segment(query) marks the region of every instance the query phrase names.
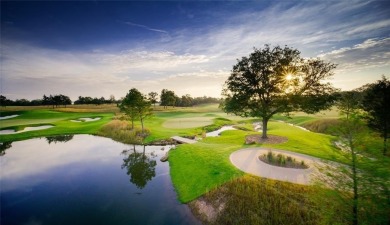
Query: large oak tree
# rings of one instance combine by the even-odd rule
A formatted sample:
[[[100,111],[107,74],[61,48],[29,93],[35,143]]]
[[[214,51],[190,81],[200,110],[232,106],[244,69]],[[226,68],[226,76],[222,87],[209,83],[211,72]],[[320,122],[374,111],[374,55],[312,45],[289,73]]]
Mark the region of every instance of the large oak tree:
[[[258,49],[254,48],[254,52],[247,57],[242,57],[233,68],[229,77],[226,82],[222,94],[225,98],[221,105],[225,112],[246,117],[257,117],[262,119],[263,129],[263,138],[267,138],[267,125],[270,118],[277,113],[288,113],[294,111],[303,111],[309,113],[313,113],[330,107],[333,100],[333,94],[334,89],[329,82],[323,82],[332,76],[336,65],[325,62],[319,59],[303,59],[298,50],[286,46],[283,48],[279,46],[272,48],[266,44],[263,49]]]

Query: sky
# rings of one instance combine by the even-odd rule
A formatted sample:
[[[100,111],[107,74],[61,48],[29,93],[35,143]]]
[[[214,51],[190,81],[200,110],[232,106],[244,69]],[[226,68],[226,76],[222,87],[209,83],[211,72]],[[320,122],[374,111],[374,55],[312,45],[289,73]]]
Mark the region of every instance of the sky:
[[[338,65],[330,82],[342,90],[350,90],[380,79],[382,75],[390,78],[390,1],[351,0],[307,1],[282,0],[278,1],[109,1],[63,1],[1,1],[0,78],[0,93],[13,100],[24,98],[31,100],[50,94],[64,94],[75,100],[80,96],[103,97],[107,98],[112,94],[118,99],[126,95],[129,89],[136,88],[146,94],[152,91],[160,93],[163,88],[172,90],[179,96],[189,94],[194,97],[207,96],[220,97],[222,87],[237,60],[253,52],[253,47],[262,48],[266,44],[292,47],[298,49],[303,57],[318,57],[324,60]]]

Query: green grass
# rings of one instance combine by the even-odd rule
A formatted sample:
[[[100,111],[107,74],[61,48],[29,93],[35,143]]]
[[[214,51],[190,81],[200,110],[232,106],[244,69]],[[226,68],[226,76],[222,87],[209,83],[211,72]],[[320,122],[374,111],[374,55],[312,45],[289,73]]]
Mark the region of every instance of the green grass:
[[[212,118],[213,117],[209,117],[203,116],[205,117],[195,117],[183,118],[179,118],[169,119],[165,121],[162,125],[163,127],[168,128],[175,129],[188,128],[192,128],[201,127],[212,124],[213,123]]]
[[[22,111],[16,111],[11,114],[19,114],[20,116],[14,118],[0,121],[0,130],[9,129],[20,130],[26,127],[31,126],[52,125],[55,127],[48,129],[5,135],[1,135],[0,138],[1,142],[23,140],[36,137],[59,135],[66,134],[96,134],[100,127],[109,121],[113,118],[113,113],[81,113],[61,112],[43,109],[36,109],[38,110]],[[101,120],[90,122],[71,122],[70,120],[81,118],[82,117],[91,117],[89,118],[101,117]]]
[[[220,137],[208,137],[197,143],[189,145],[187,144],[178,146],[176,149],[170,152],[169,159],[171,170],[171,175],[173,183],[179,195],[180,202],[187,202],[192,200],[215,188],[220,185],[244,174],[232,165],[229,159],[230,154],[235,151],[242,148],[257,146],[269,147],[297,152],[321,158],[342,162],[346,162],[344,159],[332,145],[333,137],[328,135],[320,134],[304,131],[298,128],[279,122],[271,122],[269,125],[270,134],[288,137],[289,141],[282,144],[244,145],[245,136],[249,134],[254,134],[254,132],[250,132],[238,130],[231,130],[223,132]]]

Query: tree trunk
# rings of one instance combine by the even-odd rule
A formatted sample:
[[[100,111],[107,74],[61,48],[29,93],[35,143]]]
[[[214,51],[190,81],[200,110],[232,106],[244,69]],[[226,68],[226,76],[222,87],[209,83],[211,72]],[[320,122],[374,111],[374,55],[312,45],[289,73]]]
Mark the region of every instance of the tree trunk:
[[[268,138],[267,135],[267,129],[268,119],[264,118],[263,117],[262,124],[262,137],[263,139],[267,139]]]

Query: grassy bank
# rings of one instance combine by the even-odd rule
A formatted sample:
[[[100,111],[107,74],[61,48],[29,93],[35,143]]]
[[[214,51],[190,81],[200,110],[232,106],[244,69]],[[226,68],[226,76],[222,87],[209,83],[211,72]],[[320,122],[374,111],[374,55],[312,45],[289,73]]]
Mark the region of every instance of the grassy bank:
[[[190,203],[190,207],[193,209],[204,224],[262,224],[266,225],[285,224],[295,225],[306,224],[346,224],[343,218],[335,214],[329,219],[330,214],[326,213],[331,206],[333,211],[337,211],[343,209],[343,202],[334,197],[334,193],[312,186],[307,186],[261,178],[250,175],[246,175],[228,182],[204,195],[201,199],[210,207],[217,208],[223,204],[223,209],[211,220],[205,216],[197,206],[197,200]]]

